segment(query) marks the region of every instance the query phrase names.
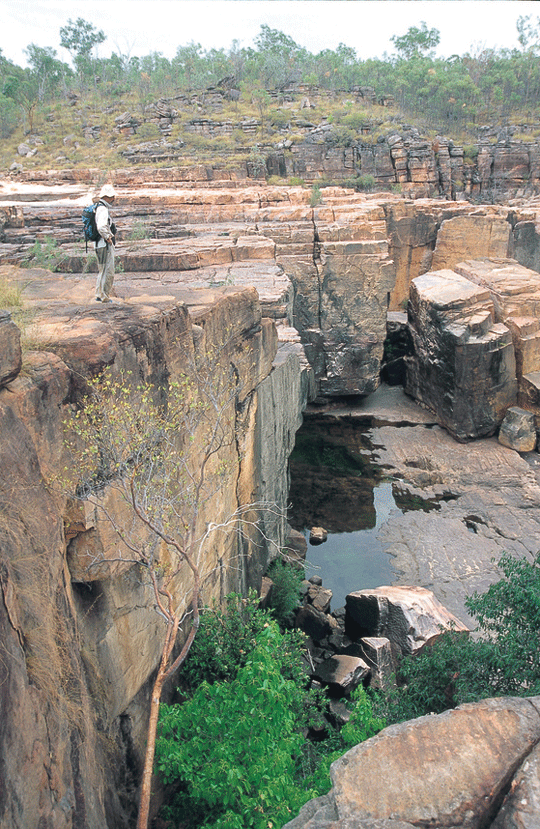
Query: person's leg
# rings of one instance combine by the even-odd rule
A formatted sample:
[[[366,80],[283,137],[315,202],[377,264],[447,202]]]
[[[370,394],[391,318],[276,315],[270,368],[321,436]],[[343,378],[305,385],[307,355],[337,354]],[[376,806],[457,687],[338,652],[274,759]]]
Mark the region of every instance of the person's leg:
[[[105,289],[106,273],[108,257],[108,246],[96,247],[96,253],[98,264],[98,274],[96,282],[96,288],[95,290],[96,300],[103,300],[103,298],[107,296]]]
[[[103,284],[103,289],[104,295],[108,298],[110,297],[113,285],[115,268],[115,250],[113,245],[109,245],[107,248],[107,260],[105,266]]]

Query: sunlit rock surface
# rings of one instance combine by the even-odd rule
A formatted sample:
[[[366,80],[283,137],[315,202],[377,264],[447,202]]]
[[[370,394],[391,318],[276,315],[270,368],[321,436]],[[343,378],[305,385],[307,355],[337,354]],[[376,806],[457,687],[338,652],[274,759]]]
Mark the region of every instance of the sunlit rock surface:
[[[332,788],[329,795],[307,804],[296,818],[286,825],[286,829],[329,829],[350,824],[365,829],[374,825],[371,821],[381,821],[383,826],[400,826],[401,821],[425,829],[436,826],[452,829],[482,829],[486,827],[533,826],[531,811],[526,795],[538,797],[533,778],[537,754],[528,762],[527,757],[540,741],[540,698],[527,699],[509,698],[485,700],[436,715],[430,715],[386,728],[376,736],[355,747],[333,763],[331,770]],[[509,788],[512,794],[508,796],[497,820],[493,823]],[[517,800],[517,793],[523,796],[520,804]],[[523,762],[523,768],[511,782]]]

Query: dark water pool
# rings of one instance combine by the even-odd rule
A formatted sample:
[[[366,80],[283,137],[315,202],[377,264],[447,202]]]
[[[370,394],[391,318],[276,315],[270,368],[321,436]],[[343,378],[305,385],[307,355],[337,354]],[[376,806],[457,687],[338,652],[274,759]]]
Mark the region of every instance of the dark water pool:
[[[377,538],[379,528],[387,519],[391,511],[399,509],[394,498],[392,481],[385,479],[384,471],[376,464],[376,448],[370,442],[368,425],[360,420],[331,418],[322,416],[308,418],[297,434],[296,446],[290,460],[291,487],[289,520],[292,526],[309,536],[309,529],[314,526],[323,526],[328,532],[328,541],[318,546],[308,545],[307,577],[316,574],[322,577],[324,585],[333,591],[332,609],[336,609],[345,604],[345,597],[350,591],[394,583],[396,576],[391,556],[383,550]]]
[[[377,539],[377,534],[381,524],[385,522],[391,510],[397,508],[392,492],[392,483],[381,483],[374,488],[374,504],[376,519],[374,528],[349,532],[329,533],[328,539],[324,544],[317,546],[308,545],[306,576],[319,575],[323,578],[324,586],[333,591],[332,610],[344,605],[347,593],[360,589],[392,584],[396,577],[396,573],[392,565],[392,557],[383,551]],[[306,538],[309,538],[309,530],[305,528]]]

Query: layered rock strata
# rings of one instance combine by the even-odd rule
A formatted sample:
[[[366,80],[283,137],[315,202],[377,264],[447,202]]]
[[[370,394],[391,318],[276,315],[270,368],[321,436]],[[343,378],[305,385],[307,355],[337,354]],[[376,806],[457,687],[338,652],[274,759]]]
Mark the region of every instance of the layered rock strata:
[[[269,514],[255,529],[214,539],[201,563],[205,575],[204,600],[220,599],[227,592],[258,584],[269,557],[285,542],[286,459],[310,389],[299,343],[289,342],[276,361],[277,335],[274,320],[263,317],[256,289],[226,286],[189,291],[176,285],[134,283],[129,298],[103,306],[92,302],[92,281],[40,271],[26,271],[23,293],[31,318],[32,351],[25,350],[23,374],[16,371],[20,354],[10,326],[0,329],[3,344],[13,341],[16,355],[5,372],[0,394],[0,460],[3,474],[0,493],[2,552],[0,622],[7,659],[1,662],[2,788],[5,793],[0,822],[14,829],[32,824],[76,826],[128,826],[135,807],[137,778],[144,742],[149,681],[160,655],[162,622],[153,609],[151,594],[135,564],[118,564],[118,541],[107,522],[96,511],[72,510],[54,482],[72,462],[63,444],[63,420],[70,409],[79,402],[87,378],[108,366],[117,378],[130,371],[162,388],[188,371],[193,350],[219,351],[227,377],[233,365],[238,387],[234,409],[234,433],[222,448],[220,459],[231,470],[224,488],[202,507],[201,524],[226,520],[238,505],[267,501]],[[180,611],[190,592],[183,575],[176,587]],[[3,278],[13,277],[14,269],[3,268]]]
[[[457,263],[453,270],[431,271],[412,280],[408,311],[408,324],[412,338],[412,355],[404,357],[407,368],[405,386],[408,393],[437,413],[438,422],[459,439],[466,440],[495,433],[509,408],[519,404],[536,416],[540,415],[538,373],[540,366],[540,293],[537,274],[510,259],[486,259]]]
[[[378,386],[388,310],[398,310],[407,301],[411,279],[432,269],[453,268],[460,262],[480,257],[503,258],[512,255],[528,267],[538,265],[537,207],[509,209],[487,205],[473,208],[466,202],[408,200],[393,194],[366,196],[341,188],[324,188],[315,204],[309,191],[299,187],[267,187],[239,181],[218,187],[186,180],[186,170],[118,171],[114,179],[119,191],[114,217],[120,228],[117,255],[123,271],[134,279],[148,271],[161,281],[180,281],[188,285],[245,284],[243,263],[257,260],[258,270],[249,265],[248,273],[265,303],[264,291],[282,272],[291,284],[281,319],[294,323],[318,378],[320,397],[369,394]],[[0,195],[0,255],[2,262],[21,262],[36,241],[55,240],[54,263],[61,270],[83,273],[89,264],[79,242],[81,206],[91,200],[91,171],[60,184],[60,174],[33,174],[33,183],[4,183]],[[90,272],[95,268],[90,255]]]

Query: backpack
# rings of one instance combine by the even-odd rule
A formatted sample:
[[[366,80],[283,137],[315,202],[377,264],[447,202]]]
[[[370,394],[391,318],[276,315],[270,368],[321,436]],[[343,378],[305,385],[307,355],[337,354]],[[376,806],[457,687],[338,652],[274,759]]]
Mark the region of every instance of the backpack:
[[[88,249],[88,241],[96,242],[101,237],[97,230],[95,216],[96,208],[98,207],[99,201],[84,208],[82,215],[82,219],[84,238],[86,245],[86,252]]]

